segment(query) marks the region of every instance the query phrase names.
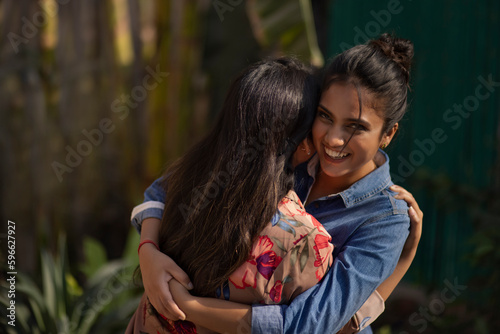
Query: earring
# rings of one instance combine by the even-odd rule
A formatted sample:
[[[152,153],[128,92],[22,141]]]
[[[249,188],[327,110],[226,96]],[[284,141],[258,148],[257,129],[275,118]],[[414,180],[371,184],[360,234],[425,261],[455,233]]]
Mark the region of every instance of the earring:
[[[307,155],[310,155],[311,153],[311,151],[309,151],[308,150]]]
[[[388,146],[385,144],[386,143],[382,144],[381,149],[384,149]]]

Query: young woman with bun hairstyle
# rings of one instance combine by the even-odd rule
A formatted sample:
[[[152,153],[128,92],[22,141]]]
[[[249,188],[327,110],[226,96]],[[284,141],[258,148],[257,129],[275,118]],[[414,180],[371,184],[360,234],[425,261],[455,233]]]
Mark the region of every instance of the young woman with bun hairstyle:
[[[219,299],[191,296],[187,290],[191,285],[188,275],[171,258],[160,252],[150,243],[143,244],[139,254],[145,288],[150,301],[157,311],[171,319],[185,319],[218,332],[238,332],[250,326],[252,333],[325,333],[338,332],[346,323],[351,325],[351,332],[371,333],[370,327],[364,328],[366,322],[371,322],[376,314],[369,312],[364,316],[352,317],[368,299],[376,295],[385,300],[405,273],[414,257],[420,236],[423,215],[411,194],[391,182],[389,171],[389,159],[382,149],[388,146],[398,129],[398,123],[406,111],[410,64],[413,54],[412,42],[384,34],[378,39],[352,48],[335,57],[324,73],[321,94],[310,136],[313,146],[307,139],[301,143],[299,152],[308,153],[313,157],[295,168],[295,190],[308,213],[313,215],[331,235],[333,247],[333,263],[320,282],[300,294],[288,305],[273,305],[255,304],[251,306]],[[158,232],[165,195],[161,182],[157,180],[145,193],[145,202],[134,210],[132,222],[140,230],[142,224],[141,240],[158,240]],[[232,206],[241,204],[238,198],[233,201],[227,199]],[[288,137],[283,146],[287,152]],[[244,248],[238,248],[237,257]]]

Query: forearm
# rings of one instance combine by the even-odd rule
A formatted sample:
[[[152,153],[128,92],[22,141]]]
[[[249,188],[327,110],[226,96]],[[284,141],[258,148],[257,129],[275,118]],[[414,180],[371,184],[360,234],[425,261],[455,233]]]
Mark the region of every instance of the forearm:
[[[244,332],[249,333],[251,329],[251,314],[252,310],[250,305],[247,305],[219,299],[198,297],[193,297],[192,299],[183,303],[178,303],[180,307],[186,315],[186,319],[211,330],[220,333],[239,333]]]
[[[139,257],[139,262],[141,269],[143,273],[148,271],[144,269],[145,264],[150,263],[150,255],[160,251],[156,249],[156,245],[158,245],[160,224],[162,222],[158,219],[154,218],[146,218],[142,223],[142,227],[140,236]],[[149,243],[142,243],[147,240],[153,241],[155,245]]]
[[[416,250],[405,256],[401,257],[393,273],[383,282],[381,284],[376,290],[382,297],[386,301],[395,288],[404,276],[409,268],[412,262],[416,252]]]
[[[407,203],[416,207],[420,214],[418,214],[416,210],[412,208],[409,211],[410,218],[411,222],[410,233],[406,241],[394,272],[377,288],[377,290],[385,302],[400,281],[404,276],[409,268],[416,254],[422,231],[422,220],[423,214],[414,200]]]
[[[142,223],[142,228],[140,238],[141,242],[145,240],[150,240],[158,244],[159,237],[159,233],[161,222],[159,219],[155,218],[146,218]]]

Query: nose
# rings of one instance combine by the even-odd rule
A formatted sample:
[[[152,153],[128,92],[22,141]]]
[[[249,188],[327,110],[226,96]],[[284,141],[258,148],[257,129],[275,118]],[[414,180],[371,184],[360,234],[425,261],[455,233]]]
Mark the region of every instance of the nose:
[[[345,134],[340,128],[336,126],[332,126],[328,131],[325,137],[325,140],[326,144],[333,148],[337,147],[341,147],[345,145]]]

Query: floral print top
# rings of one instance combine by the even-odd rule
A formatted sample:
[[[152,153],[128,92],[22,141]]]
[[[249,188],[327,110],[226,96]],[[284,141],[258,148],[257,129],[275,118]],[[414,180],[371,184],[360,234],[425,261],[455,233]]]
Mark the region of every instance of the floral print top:
[[[215,293],[219,298],[247,304],[279,304],[288,303],[303,291],[313,286],[324,277],[333,261],[332,255],[333,247],[330,236],[320,223],[312,216],[306,212],[300,200],[294,191],[290,191],[287,195],[279,204],[277,213],[272,220],[259,235],[246,262],[230,275],[228,281]],[[150,304],[144,295],[140,304],[130,323],[126,333],[196,333],[196,326],[189,321],[172,321],[166,318],[161,320],[152,314]]]
[[[319,222],[312,216],[307,213],[295,192],[291,191],[279,204],[277,214],[261,233],[254,245],[248,260],[234,272],[230,276],[227,284],[218,291],[218,297],[242,303],[251,304],[259,303],[268,304],[281,304],[289,302],[303,291],[316,284],[327,272],[332,262],[333,245],[330,243],[331,237]]]

